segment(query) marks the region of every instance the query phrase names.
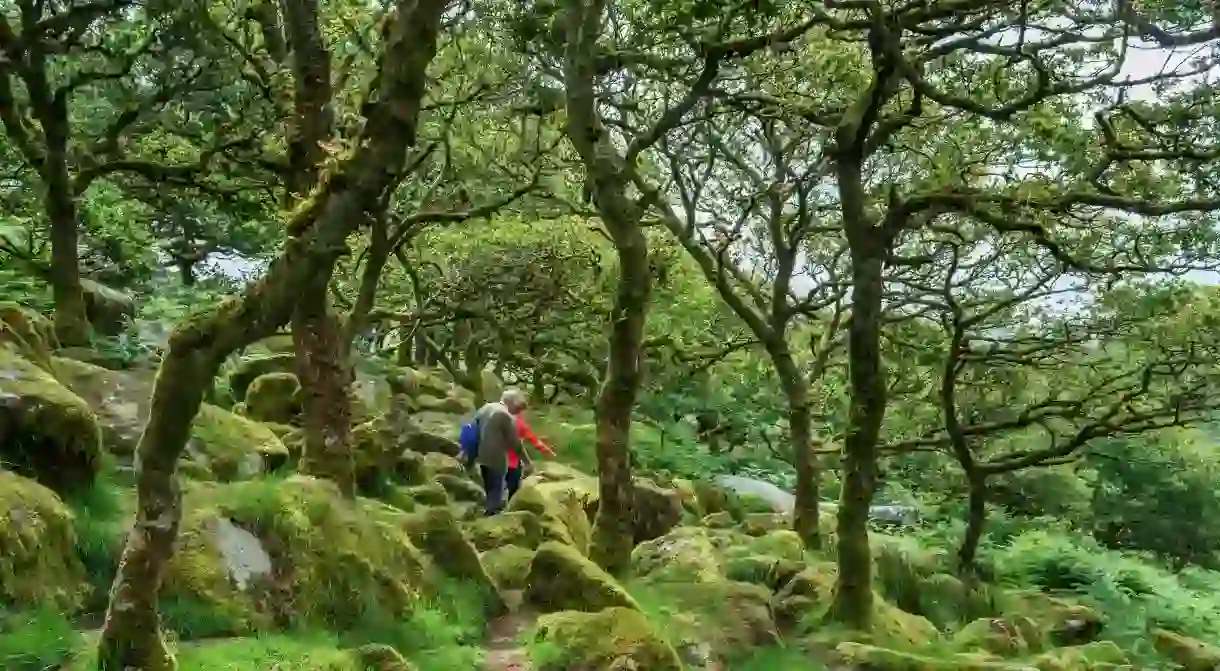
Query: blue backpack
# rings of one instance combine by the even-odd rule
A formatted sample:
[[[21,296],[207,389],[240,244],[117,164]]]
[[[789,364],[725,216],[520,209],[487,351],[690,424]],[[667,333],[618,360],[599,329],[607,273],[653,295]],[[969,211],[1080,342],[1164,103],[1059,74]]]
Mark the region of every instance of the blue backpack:
[[[458,441],[463,460],[468,463],[473,461],[478,455],[480,435],[479,425],[476,418],[473,418],[461,426]]]

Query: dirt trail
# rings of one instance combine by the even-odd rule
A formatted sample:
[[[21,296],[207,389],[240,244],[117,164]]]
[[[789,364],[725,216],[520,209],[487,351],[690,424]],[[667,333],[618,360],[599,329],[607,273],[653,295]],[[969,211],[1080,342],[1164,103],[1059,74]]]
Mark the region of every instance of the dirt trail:
[[[483,665],[483,671],[532,671],[533,667],[526,652],[520,644],[522,634],[533,626],[538,615],[522,608],[520,592],[510,592],[505,594],[505,600],[510,608],[508,613],[495,619],[488,623],[485,646],[486,652]]]

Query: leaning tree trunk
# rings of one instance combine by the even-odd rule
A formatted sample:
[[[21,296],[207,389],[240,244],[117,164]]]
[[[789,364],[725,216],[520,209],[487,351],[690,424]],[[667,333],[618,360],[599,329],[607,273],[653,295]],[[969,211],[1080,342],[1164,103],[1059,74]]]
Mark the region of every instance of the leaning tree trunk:
[[[852,270],[851,320],[848,329],[848,354],[850,389],[849,427],[844,446],[842,495],[837,517],[837,580],[829,617],[861,631],[870,631],[873,607],[872,562],[868,536],[869,511],[876,484],[876,449],[886,408],[886,383],[881,354],[880,337],[884,258],[888,243],[883,232],[866,213],[860,155],[839,155],[836,164],[844,226],[849,245]]]
[[[78,244],[78,209],[68,166],[68,147],[70,130],[65,103],[53,104],[40,119],[43,125],[47,150],[40,169],[45,188],[44,201],[50,224],[51,259],[50,273],[54,302],[54,319],[57,338],[65,346],[88,346],[91,331],[81,284]]]
[[[796,475],[793,527],[808,549],[820,549],[819,522],[819,469],[813,452],[811,427],[812,421],[808,385],[789,352],[775,351],[772,356],[788,405],[789,438]]]
[[[620,573],[628,567],[634,543],[634,512],[630,457],[631,418],[640,382],[640,366],[651,281],[646,240],[641,230],[635,227],[613,233],[619,260],[619,282],[613,307],[607,373],[596,404],[596,447],[599,475],[599,498],[590,556],[610,573]]]
[[[123,551],[99,641],[98,666],[102,671],[161,671],[174,666],[161,634],[157,603],[168,561],[173,553],[182,515],[181,492],[175,471],[205,391],[227,354],[274,333],[292,317],[300,287],[315,276],[328,272],[345,249],[345,240],[384,200],[384,195],[400,182],[408,148],[414,144],[428,67],[435,55],[441,15],[449,0],[401,0],[385,29],[385,45],[365,106],[366,124],[356,151],[339,165],[308,206],[300,210],[289,224],[289,242],[262,279],[243,294],[180,326],[171,336],[153,391],[150,417],[138,445],[137,514]]]

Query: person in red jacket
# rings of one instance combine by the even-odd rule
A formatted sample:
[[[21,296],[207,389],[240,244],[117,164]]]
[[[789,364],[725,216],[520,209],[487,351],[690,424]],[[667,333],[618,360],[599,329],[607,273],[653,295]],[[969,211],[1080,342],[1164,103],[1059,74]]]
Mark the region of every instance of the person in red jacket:
[[[516,415],[516,426],[518,435],[522,442],[521,455],[515,450],[510,449],[507,454],[507,461],[506,486],[507,492],[506,501],[511,499],[520,487],[524,471],[528,467],[532,467],[532,459],[524,447],[524,442],[529,442],[542,454],[548,457],[554,457],[555,453],[548,445],[537,436],[525,420],[522,412]]]

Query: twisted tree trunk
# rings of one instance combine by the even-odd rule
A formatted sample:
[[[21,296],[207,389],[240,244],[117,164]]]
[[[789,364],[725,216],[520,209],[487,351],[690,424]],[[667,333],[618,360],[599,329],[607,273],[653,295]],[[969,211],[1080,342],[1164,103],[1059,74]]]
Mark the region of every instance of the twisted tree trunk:
[[[98,668],[104,671],[161,671],[175,667],[161,634],[157,602],[167,563],[173,553],[182,515],[181,494],[175,470],[206,389],[226,355],[275,332],[290,319],[296,307],[299,289],[315,276],[329,273],[344,248],[347,236],[384,202],[384,195],[400,183],[408,148],[414,144],[428,66],[435,55],[441,15],[449,0],[400,0],[385,30],[385,44],[364,110],[366,124],[355,153],[342,162],[289,224],[289,240],[283,253],[272,263],[264,277],[241,295],[179,326],[172,335],[154,388],[150,418],[138,445],[137,516],[123,552],[99,641]]]

